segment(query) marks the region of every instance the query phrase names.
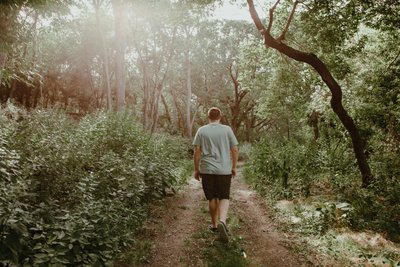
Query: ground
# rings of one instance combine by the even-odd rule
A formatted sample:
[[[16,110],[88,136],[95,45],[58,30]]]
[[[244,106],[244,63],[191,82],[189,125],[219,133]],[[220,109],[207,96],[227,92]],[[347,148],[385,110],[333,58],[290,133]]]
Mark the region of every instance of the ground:
[[[315,258],[311,259],[312,256],[302,254],[301,244],[292,242],[290,237],[279,232],[262,198],[245,183],[240,172],[232,181],[231,202],[228,224],[232,233],[232,240],[228,246],[217,241],[217,236],[208,230],[209,219],[207,211],[207,202],[204,198],[200,182],[190,178],[188,185],[177,194],[166,198],[162,203],[152,209],[152,213],[141,235],[142,240],[152,240],[148,255],[142,261],[141,266],[175,266],[277,266],[281,267],[290,266],[315,266]]]

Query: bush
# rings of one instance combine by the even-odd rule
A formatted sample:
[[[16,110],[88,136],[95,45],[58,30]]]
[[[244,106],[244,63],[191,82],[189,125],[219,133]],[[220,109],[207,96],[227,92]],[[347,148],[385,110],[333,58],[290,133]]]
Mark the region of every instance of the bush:
[[[18,115],[18,123],[15,114],[3,109],[0,114],[0,176],[0,263],[18,266],[55,266],[59,265],[82,266],[99,266],[110,265],[119,252],[134,242],[134,233],[141,227],[141,223],[146,215],[146,207],[152,200],[162,197],[166,188],[177,188],[184,182],[188,173],[187,160],[188,142],[178,138],[162,135],[152,138],[140,129],[131,113],[101,113],[87,116],[79,122],[72,121],[65,114],[54,111],[37,111],[30,115]]]
[[[246,143],[240,143],[239,146],[239,161],[246,161],[250,159],[251,151],[252,147],[250,143],[244,142]]]
[[[357,230],[364,229],[369,229],[380,232],[383,231],[387,234],[387,238],[399,243],[400,239],[400,205],[398,199],[400,192],[400,187],[398,183],[394,185],[394,183],[382,190],[382,184],[376,185],[375,183],[368,188],[356,188],[348,192],[346,196],[353,207],[353,211],[349,217],[352,228]]]
[[[311,182],[319,164],[313,143],[304,144],[294,141],[279,144],[265,138],[253,146],[251,157],[245,169],[245,177],[257,190],[264,194],[268,194],[270,198],[274,199],[287,198],[291,198],[295,196],[308,196],[310,193]]]

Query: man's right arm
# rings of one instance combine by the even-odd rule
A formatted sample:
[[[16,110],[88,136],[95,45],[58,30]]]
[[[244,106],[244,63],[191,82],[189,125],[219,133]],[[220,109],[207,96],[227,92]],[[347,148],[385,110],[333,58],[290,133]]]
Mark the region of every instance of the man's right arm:
[[[200,165],[201,149],[199,145],[196,145],[194,149],[194,158],[193,156],[194,162],[194,168],[195,170],[194,175],[195,179],[200,180],[200,171],[199,169]]]

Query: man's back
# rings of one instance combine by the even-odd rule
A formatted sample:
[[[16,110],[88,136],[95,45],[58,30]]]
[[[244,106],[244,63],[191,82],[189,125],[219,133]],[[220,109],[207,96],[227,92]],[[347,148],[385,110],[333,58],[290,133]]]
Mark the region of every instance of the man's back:
[[[232,163],[231,156],[231,148],[236,145],[237,145],[237,141],[234,135],[232,130],[229,126],[223,125],[219,123],[208,123],[210,124],[201,127],[196,134],[193,144],[200,146],[202,153],[200,163],[200,173],[211,174],[220,174],[222,175],[231,174]]]

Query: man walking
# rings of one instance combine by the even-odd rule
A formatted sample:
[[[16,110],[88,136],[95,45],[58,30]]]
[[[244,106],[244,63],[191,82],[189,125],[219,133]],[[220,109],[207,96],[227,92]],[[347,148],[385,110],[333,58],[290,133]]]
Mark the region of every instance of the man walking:
[[[228,126],[220,124],[221,112],[219,108],[213,107],[208,110],[209,124],[199,128],[196,134],[193,143],[194,147],[194,161],[195,171],[194,176],[198,181],[201,178],[203,190],[209,203],[209,211],[211,218],[211,230],[219,232],[221,241],[226,243],[229,241],[228,230],[226,226],[226,222],[229,205],[231,178],[236,175],[236,168],[238,157],[238,142],[231,128]]]

